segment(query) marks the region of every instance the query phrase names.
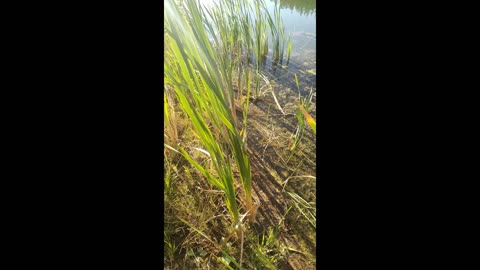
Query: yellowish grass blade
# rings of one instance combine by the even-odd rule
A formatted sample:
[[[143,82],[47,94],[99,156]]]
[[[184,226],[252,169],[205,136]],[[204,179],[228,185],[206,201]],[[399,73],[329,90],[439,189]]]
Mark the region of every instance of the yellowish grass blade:
[[[308,123],[312,129],[315,134],[316,134],[316,123],[315,121],[310,115],[303,107],[298,101],[297,103],[298,105],[305,117]]]

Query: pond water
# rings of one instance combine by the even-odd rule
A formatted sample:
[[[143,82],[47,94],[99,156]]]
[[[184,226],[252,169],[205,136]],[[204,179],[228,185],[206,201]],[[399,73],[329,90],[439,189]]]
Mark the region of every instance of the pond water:
[[[293,39],[293,43],[290,62],[293,62],[299,65],[303,65],[309,68],[315,68],[316,52],[316,0],[280,0],[280,12],[285,28],[286,36],[292,35]],[[271,0],[267,0],[266,4],[269,10],[273,15],[275,1]]]
[[[276,78],[276,81],[297,91],[294,81],[294,73],[298,76],[300,86],[302,95],[306,95],[312,89],[316,91],[316,0],[280,0],[280,13],[285,27],[286,37],[291,35],[293,38],[293,45],[291,51],[290,62],[287,68],[279,68],[272,65],[271,61],[267,61],[267,65],[265,71],[269,72],[272,77]],[[266,0],[266,4],[269,11],[273,14],[275,4],[275,0]]]

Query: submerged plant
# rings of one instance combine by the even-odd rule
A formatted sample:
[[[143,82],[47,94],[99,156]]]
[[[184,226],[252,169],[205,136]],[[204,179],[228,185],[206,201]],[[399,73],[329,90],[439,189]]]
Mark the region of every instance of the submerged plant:
[[[270,27],[270,32],[272,36],[273,48],[273,58],[272,56],[273,65],[277,65],[278,63],[282,64],[284,54],[285,46],[285,27],[281,18],[280,11],[280,6],[279,1],[275,1],[273,19],[268,12],[266,16]]]
[[[292,35],[290,35],[288,40],[287,43],[287,58],[286,65],[288,66],[290,60],[290,56],[291,50],[293,43],[293,39]]]

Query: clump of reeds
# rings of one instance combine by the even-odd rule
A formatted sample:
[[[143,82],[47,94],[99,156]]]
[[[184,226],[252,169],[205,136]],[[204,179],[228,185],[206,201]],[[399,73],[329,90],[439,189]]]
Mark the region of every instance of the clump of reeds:
[[[283,60],[284,51],[285,43],[285,27],[281,18],[280,11],[280,6],[277,0],[275,2],[273,18],[268,14],[266,15],[270,28],[270,32],[272,36],[273,50],[273,58],[272,56],[273,65],[281,64]]]
[[[215,172],[215,175],[209,170],[209,166],[203,166],[193,159],[186,149],[178,146],[178,151],[206,177],[210,183],[225,192],[225,201],[233,220],[233,224],[237,226],[240,221],[240,214],[236,199],[236,193],[234,185],[233,167],[232,160],[237,165],[246,197],[247,209],[252,208],[251,187],[251,173],[247,151],[237,128],[235,117],[233,94],[231,59],[218,57],[213,49],[204,26],[210,22],[203,20],[203,11],[196,1],[186,0],[181,7],[170,1],[166,1],[165,22],[166,32],[169,37],[169,47],[175,60],[164,62],[165,82],[175,90],[178,103],[189,118],[196,136],[200,139],[204,149],[197,149],[207,155]],[[216,15],[217,23],[209,26],[213,31],[213,26],[218,26],[221,31],[229,31],[221,21],[222,16]],[[217,44],[226,53],[233,44],[227,39]],[[223,8],[224,12],[229,10]]]

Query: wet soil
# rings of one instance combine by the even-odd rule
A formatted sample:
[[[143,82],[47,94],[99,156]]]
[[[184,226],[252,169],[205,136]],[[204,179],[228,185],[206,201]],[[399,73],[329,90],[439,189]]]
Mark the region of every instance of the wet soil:
[[[291,248],[287,255],[287,263],[280,269],[314,269],[316,260],[316,230],[300,213],[295,207],[292,199],[287,192],[296,193],[308,202],[316,203],[316,178],[289,178],[289,177],[307,175],[316,177],[316,137],[309,127],[305,127],[305,134],[296,150],[289,160],[289,147],[298,124],[298,121],[294,114],[297,108],[296,101],[298,97],[298,91],[292,89],[292,85],[278,84],[273,80],[270,82],[283,112],[278,107],[271,93],[266,93],[250,104],[247,123],[247,144],[252,172],[253,197],[260,203],[252,228],[260,234],[265,232],[281,223],[281,231],[278,238],[286,247]],[[315,99],[309,111],[316,120]],[[315,91],[315,86],[306,82],[300,89],[310,88]],[[290,206],[293,206],[283,222],[283,217]],[[237,111],[237,116],[242,120],[242,114]],[[286,179],[290,180],[285,184]],[[291,251],[293,249],[300,252]]]

